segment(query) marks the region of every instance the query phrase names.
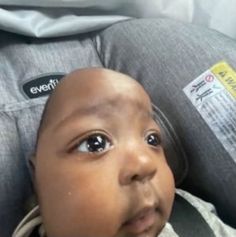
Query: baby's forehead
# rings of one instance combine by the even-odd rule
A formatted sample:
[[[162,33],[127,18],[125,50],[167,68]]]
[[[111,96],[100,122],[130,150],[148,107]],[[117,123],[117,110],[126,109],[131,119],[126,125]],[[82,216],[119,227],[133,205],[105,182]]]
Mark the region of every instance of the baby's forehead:
[[[108,70],[92,69],[93,70],[81,71],[77,71],[70,74],[63,79],[61,83],[60,82],[49,99],[45,111],[44,116],[47,123],[55,122],[55,118],[62,120],[71,114],[78,111],[85,114],[90,114],[97,112],[97,111],[110,113],[108,111],[120,110],[122,106],[128,103],[131,105],[136,107],[141,110],[151,111],[151,107],[149,97],[140,84],[139,84],[133,79],[123,74]],[[113,109],[110,110],[103,110],[109,107]]]
[[[119,73],[109,70],[93,70],[95,69],[81,73],[80,71],[68,76],[59,84],[54,93],[51,100],[58,103],[62,104],[65,102],[71,103],[74,102],[82,105],[90,104],[87,102],[93,102],[105,100],[115,101],[116,100],[129,99],[135,101],[145,100],[149,99],[149,97],[140,84],[133,79],[123,74]]]

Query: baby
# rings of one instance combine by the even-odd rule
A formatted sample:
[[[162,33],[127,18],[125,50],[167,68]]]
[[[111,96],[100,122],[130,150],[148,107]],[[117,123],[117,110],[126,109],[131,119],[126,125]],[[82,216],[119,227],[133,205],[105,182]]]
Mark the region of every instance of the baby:
[[[39,206],[33,209],[19,225],[13,235],[15,237],[41,236],[54,237],[145,237],[168,236],[178,236],[168,223],[175,194],[174,179],[164,154],[161,130],[153,118],[152,106],[149,97],[140,84],[123,74],[105,69],[94,68],[78,70],[71,73],[62,80],[51,95],[45,108],[38,133],[37,147],[33,158],[35,183]],[[197,209],[205,208],[207,213],[204,217],[212,220],[212,230],[216,224],[219,231],[223,231],[217,236],[236,236],[236,231],[222,223],[210,210],[209,205],[199,199]],[[183,196],[191,202],[198,199],[187,193],[181,192]]]

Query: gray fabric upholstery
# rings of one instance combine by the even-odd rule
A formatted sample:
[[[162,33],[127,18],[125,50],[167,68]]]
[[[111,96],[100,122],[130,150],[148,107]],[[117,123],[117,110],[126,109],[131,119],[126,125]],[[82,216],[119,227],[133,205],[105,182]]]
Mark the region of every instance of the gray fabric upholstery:
[[[166,114],[182,141],[190,162],[190,171],[184,184],[188,189],[215,203],[221,216],[232,224],[236,225],[234,215],[236,209],[234,198],[236,191],[235,179],[236,173],[235,164],[224,150],[182,92],[184,86],[217,61],[224,59],[236,67],[236,47],[235,42],[214,32],[200,28],[173,22],[165,19],[157,19],[155,20],[136,20],[119,23],[103,31],[93,35],[84,35],[69,37],[62,39],[34,39],[3,32],[0,32],[0,92],[1,96],[0,107],[0,165],[0,232],[2,237],[9,237],[20,218],[25,214],[24,206],[25,202],[32,192],[32,186],[26,160],[33,152],[37,129],[46,97],[28,100],[22,92],[21,85],[30,79],[46,73],[67,73],[77,68],[97,66],[98,67],[105,66],[129,74],[141,82],[150,94],[156,105]],[[179,175],[185,166],[179,166]],[[181,161],[181,157],[174,156]]]
[[[210,0],[193,0],[189,1],[181,0],[151,0],[147,1],[139,0],[84,0],[19,0],[0,0],[1,9],[0,10],[0,29],[6,30],[11,32],[38,37],[55,37],[94,31],[95,29],[100,30],[114,23],[131,17],[140,18],[150,18],[165,17],[199,25],[209,28],[217,30],[222,33],[236,39],[236,35],[235,24],[236,20],[235,11],[235,0],[222,0],[217,2]],[[224,17],[226,12],[228,17]],[[221,13],[224,8],[224,14]]]
[[[236,42],[214,31],[191,25],[179,23],[168,19],[158,19],[156,20],[135,20],[121,23],[107,29],[97,36],[95,40],[99,54],[105,66],[128,74],[132,76],[141,82],[150,94],[154,102],[167,116],[180,138],[188,157],[189,165],[189,171],[184,183],[183,187],[207,200],[211,201],[215,204],[220,215],[223,219],[232,225],[236,227],[236,198],[236,164],[224,149],[220,143],[188,99],[185,95],[182,90],[187,84],[197,77],[203,72],[219,61],[225,60],[236,69]]]

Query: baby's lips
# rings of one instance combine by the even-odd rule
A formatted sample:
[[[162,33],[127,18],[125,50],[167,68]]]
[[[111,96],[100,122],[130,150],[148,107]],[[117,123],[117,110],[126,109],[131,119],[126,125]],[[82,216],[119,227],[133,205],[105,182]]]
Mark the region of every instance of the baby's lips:
[[[155,222],[156,218],[156,209],[153,205],[152,207],[146,207],[142,209],[133,217],[124,223],[123,225],[128,232],[135,234],[141,233],[146,230],[150,228]]]

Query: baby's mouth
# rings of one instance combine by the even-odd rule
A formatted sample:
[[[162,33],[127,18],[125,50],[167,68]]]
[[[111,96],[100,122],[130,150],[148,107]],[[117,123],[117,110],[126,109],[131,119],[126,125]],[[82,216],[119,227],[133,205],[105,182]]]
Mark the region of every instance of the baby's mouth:
[[[139,234],[147,230],[152,226],[153,226],[156,220],[157,215],[157,211],[155,207],[156,206],[148,206],[150,207],[145,207],[143,208],[139,211],[131,218],[128,221],[124,222],[123,227],[129,232],[133,234]]]

